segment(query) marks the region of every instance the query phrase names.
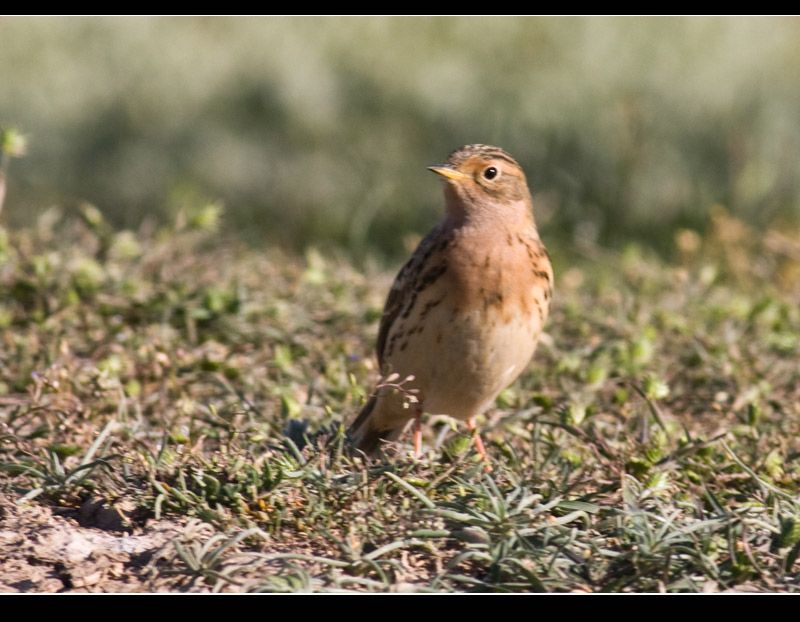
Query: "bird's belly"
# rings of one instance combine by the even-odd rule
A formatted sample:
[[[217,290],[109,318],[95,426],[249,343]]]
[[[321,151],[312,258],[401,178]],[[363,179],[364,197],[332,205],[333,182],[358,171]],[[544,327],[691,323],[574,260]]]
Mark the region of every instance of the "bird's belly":
[[[429,413],[446,414],[459,419],[467,419],[480,413],[490,406],[501,391],[518,377],[532,357],[541,328],[540,317],[520,314],[503,315],[494,307],[464,311],[442,304],[431,311],[425,319],[423,332],[415,332],[402,342],[387,361],[391,370],[404,377],[414,374],[414,387],[419,388],[424,410]]]

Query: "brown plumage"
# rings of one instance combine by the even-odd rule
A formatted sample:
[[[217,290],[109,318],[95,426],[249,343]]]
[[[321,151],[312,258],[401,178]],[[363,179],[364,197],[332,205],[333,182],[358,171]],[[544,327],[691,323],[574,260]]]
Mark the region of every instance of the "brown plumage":
[[[383,442],[396,440],[410,420],[415,419],[415,450],[419,453],[421,412],[449,415],[466,422],[474,430],[474,419],[492,405],[498,394],[521,374],[532,356],[548,312],[554,278],[550,262],[535,226],[530,195],[524,173],[518,163],[502,149],[484,145],[468,145],[452,153],[445,164],[430,168],[445,179],[446,212],[443,221],[426,236],[398,274],[388,296],[378,333],[377,355],[382,375],[399,374],[396,384],[411,375],[415,378],[402,386],[415,390],[416,404],[403,391],[380,385],[348,430],[355,447],[369,455],[375,454]],[[480,437],[476,436],[477,449],[486,457]]]

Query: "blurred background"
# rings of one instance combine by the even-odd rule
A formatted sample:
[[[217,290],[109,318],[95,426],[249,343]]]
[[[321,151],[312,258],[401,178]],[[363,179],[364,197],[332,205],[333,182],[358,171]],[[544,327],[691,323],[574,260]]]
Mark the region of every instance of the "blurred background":
[[[439,182],[425,168],[464,143],[481,142],[503,146],[525,166],[532,187],[538,220],[550,245],[586,241],[613,246],[632,241],[668,253],[677,228],[703,230],[717,205],[754,226],[796,224],[800,217],[800,25],[797,18],[18,18],[0,18],[0,127],[19,129],[28,139],[27,155],[8,163],[8,190],[2,220],[22,226],[53,204],[71,211],[85,201],[94,204],[115,226],[133,228],[217,201],[223,205],[226,231],[250,240],[302,248],[308,245],[344,247],[355,256],[402,254],[405,235],[424,232],[440,217],[442,202]]]

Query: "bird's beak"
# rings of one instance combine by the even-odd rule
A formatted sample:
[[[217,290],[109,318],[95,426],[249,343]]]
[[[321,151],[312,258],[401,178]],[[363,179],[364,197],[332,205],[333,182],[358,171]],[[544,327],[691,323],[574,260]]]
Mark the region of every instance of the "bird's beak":
[[[447,180],[458,181],[470,179],[470,176],[445,165],[429,166],[427,169],[443,177]]]

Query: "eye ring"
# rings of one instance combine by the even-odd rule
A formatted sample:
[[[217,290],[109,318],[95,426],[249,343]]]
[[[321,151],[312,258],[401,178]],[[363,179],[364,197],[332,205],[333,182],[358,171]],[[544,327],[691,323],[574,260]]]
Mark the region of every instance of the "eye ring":
[[[490,166],[484,170],[483,174],[484,178],[488,180],[492,180],[496,178],[499,174],[499,170],[494,166]]]

